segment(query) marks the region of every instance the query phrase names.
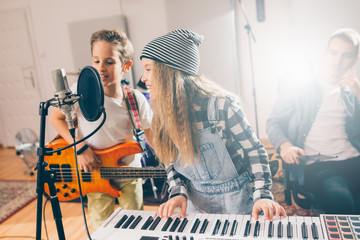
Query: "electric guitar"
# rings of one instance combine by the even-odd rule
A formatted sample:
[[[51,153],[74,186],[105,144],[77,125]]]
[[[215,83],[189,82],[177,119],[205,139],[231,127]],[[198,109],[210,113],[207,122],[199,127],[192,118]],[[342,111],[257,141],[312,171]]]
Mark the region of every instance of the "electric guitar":
[[[122,193],[112,184],[112,179],[122,179],[126,180],[138,178],[166,178],[166,172],[164,167],[145,167],[141,168],[124,166],[125,165],[118,164],[122,157],[142,152],[138,143],[134,142],[127,142],[102,150],[93,150],[102,162],[100,168],[91,172],[85,172],[81,170],[80,174],[80,178],[82,193],[84,195],[93,192],[104,192],[118,198]],[[44,159],[48,164],[45,168],[54,170],[56,173],[55,185],[59,201],[69,201],[80,197],[76,167],[74,148],[69,148],[62,151],[60,155],[55,153],[51,156],[45,156]],[[64,139],[60,138],[50,143],[47,148],[57,149],[69,145]],[[49,196],[49,189],[47,184],[45,184],[44,190]]]

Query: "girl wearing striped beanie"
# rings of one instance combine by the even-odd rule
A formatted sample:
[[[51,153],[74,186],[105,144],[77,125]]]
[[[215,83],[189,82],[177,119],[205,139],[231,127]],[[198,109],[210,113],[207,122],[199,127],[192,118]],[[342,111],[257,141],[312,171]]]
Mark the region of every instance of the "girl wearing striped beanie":
[[[199,47],[203,39],[201,35],[185,29],[179,29],[170,32],[151,41],[144,48],[140,58],[144,69],[142,80],[150,90],[150,99],[154,114],[151,127],[152,139],[148,139],[154,149],[158,159],[167,166],[169,190],[169,200],[160,206],[157,213],[160,217],[168,217],[172,215],[174,208],[179,207],[181,211],[181,216],[185,217],[186,211],[193,212],[245,214],[252,214],[257,220],[258,214],[261,210],[267,219],[272,219],[273,215],[286,215],[285,210],[277,203],[272,200],[273,196],[270,189],[272,182],[266,151],[255,135],[240,107],[239,102],[235,96],[214,83],[198,75],[198,71],[200,63]]]

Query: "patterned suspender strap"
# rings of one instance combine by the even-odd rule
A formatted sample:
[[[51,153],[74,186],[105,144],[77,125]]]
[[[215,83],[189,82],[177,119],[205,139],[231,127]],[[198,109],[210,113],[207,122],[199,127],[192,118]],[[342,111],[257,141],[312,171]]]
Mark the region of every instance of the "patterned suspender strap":
[[[139,113],[137,109],[138,108],[136,100],[135,95],[130,89],[121,84],[122,89],[130,118],[133,125],[133,129],[134,135],[141,148],[143,152],[146,152],[145,135],[141,125],[140,117]]]

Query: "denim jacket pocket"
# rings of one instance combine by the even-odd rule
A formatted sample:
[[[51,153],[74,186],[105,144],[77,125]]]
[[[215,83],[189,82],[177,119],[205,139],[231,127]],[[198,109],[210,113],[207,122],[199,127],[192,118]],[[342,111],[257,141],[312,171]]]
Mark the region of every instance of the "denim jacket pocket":
[[[199,158],[197,162],[195,162],[194,166],[199,174],[198,175],[198,179],[196,180],[205,181],[210,181],[217,178],[222,170],[223,166],[222,162],[220,160],[214,145],[214,143],[207,143],[205,144],[199,145],[200,153],[200,160]]]

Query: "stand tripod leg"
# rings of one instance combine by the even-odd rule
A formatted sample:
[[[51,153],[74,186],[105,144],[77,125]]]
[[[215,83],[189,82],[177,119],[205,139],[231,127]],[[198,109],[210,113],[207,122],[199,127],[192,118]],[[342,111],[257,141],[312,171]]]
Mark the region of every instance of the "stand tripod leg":
[[[37,234],[37,239],[41,239],[41,210],[39,210],[42,206],[42,198],[44,191],[44,183],[48,184],[52,209],[54,219],[56,224],[59,240],[65,240],[65,235],[62,220],[62,216],[59,201],[57,196],[55,184],[56,176],[56,172],[52,170],[47,170],[43,169],[44,171],[44,180],[43,184],[40,188],[43,190],[39,191],[38,190],[38,213],[37,217],[39,222],[37,226],[39,228]],[[41,198],[40,202],[39,198]]]
[[[150,178],[150,182],[151,182],[152,189],[154,196],[155,200],[158,200],[157,193],[157,187],[156,186],[153,178]]]
[[[53,214],[56,225],[58,232],[59,239],[65,239],[64,228],[63,229],[62,216],[59,201],[56,193],[56,189],[54,181],[55,181],[55,175],[54,173],[50,173],[50,178],[54,180],[49,183],[48,183],[50,195],[50,199],[52,207]]]

